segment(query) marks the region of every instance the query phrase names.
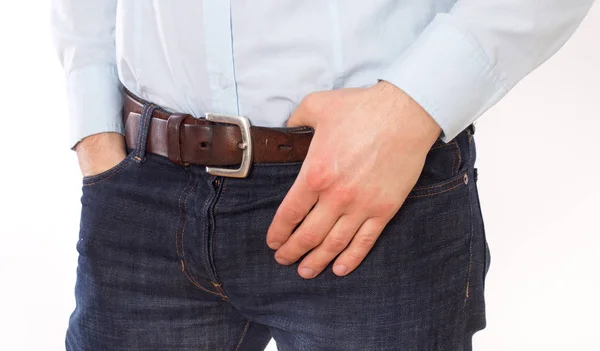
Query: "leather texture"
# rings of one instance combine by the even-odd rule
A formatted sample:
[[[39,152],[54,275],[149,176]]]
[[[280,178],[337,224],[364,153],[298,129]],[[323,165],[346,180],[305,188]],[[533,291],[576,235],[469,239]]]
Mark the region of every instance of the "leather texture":
[[[172,113],[157,107],[152,115],[147,138],[146,151],[166,157],[172,162],[179,164],[194,164],[210,166],[232,166],[241,164],[243,151],[241,147],[242,141],[240,129],[236,125],[217,123],[186,114]],[[304,160],[314,133],[313,129],[309,127],[281,128],[272,128],[251,126],[251,141],[253,149],[252,155],[254,163],[278,163],[299,162]],[[145,101],[125,90],[123,116],[125,127],[125,138],[128,148],[135,148],[142,110]]]

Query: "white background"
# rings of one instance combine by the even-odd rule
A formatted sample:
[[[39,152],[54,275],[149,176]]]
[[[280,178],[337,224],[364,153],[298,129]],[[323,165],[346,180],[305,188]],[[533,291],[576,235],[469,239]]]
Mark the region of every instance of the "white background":
[[[479,185],[488,238],[492,252],[492,263],[487,282],[488,328],[475,335],[475,351],[599,350],[600,276],[600,91],[600,5],[596,4],[573,38],[558,54],[522,82],[500,103],[481,118],[477,125]],[[74,152],[69,149],[67,115],[63,74],[51,45],[48,23],[49,1],[3,1],[0,7],[0,192],[0,350],[64,350],[64,334],[74,303],[73,291],[77,258],[75,247],[78,234],[81,180]]]

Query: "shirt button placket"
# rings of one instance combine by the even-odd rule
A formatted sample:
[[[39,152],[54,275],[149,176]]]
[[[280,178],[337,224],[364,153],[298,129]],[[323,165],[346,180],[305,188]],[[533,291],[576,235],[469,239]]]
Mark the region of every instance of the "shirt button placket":
[[[235,73],[233,51],[233,37],[230,10],[230,1],[218,0],[203,0],[204,14],[204,28],[208,78],[212,94],[212,111],[208,112],[239,115],[237,92],[235,86]]]

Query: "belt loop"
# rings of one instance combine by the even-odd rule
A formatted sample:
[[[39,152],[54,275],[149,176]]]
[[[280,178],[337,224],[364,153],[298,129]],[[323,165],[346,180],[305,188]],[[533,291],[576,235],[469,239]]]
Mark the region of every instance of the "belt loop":
[[[149,128],[154,110],[159,107],[157,105],[150,103],[145,103],[143,106],[138,129],[138,135],[137,139],[134,159],[139,163],[145,162],[145,156],[147,140]]]

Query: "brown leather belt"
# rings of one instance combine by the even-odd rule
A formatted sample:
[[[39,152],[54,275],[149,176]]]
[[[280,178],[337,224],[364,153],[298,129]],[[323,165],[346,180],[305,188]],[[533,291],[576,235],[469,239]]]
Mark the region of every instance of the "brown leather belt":
[[[166,157],[172,162],[184,165],[194,164],[207,166],[207,171],[212,174],[235,177],[245,177],[248,173],[251,163],[275,163],[298,162],[304,160],[313,135],[313,129],[308,127],[288,128],[273,128],[250,126],[247,117],[208,114],[202,119],[187,114],[171,113],[161,108],[157,108],[153,112],[149,127],[146,147],[145,151]],[[135,148],[144,101],[125,90],[123,115],[125,127],[125,137],[127,145],[131,149]],[[237,166],[236,168],[222,166]]]

